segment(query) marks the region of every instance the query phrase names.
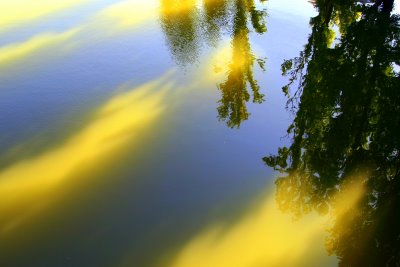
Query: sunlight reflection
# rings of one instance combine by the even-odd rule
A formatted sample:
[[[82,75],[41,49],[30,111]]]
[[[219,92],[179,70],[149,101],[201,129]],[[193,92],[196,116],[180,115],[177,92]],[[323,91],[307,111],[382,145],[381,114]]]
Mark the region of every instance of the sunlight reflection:
[[[318,247],[323,247],[323,242],[329,222],[328,218],[319,216],[315,214],[309,215],[298,221],[293,221],[290,216],[284,214],[279,210],[273,197],[269,197],[248,212],[231,226],[217,225],[211,226],[187,243],[169,266],[174,267],[201,267],[205,266],[212,267],[242,267],[265,266],[309,266],[308,260],[326,257],[326,252],[318,249]],[[362,195],[362,186],[356,182],[337,197],[337,205],[334,213],[339,219],[347,215],[350,210],[354,212],[356,203]]]
[[[197,2],[196,0],[183,0],[179,1],[175,0],[171,0],[167,2],[165,0],[161,0],[162,4],[161,12],[164,14],[168,13],[169,14],[174,15],[178,15],[184,13],[189,13],[193,11],[195,9]]]
[[[366,171],[361,175],[353,176],[352,178],[347,180],[342,186],[341,190],[335,195],[333,202],[329,230],[330,234],[326,241],[326,247],[329,253],[333,254],[342,238],[350,234],[353,224],[361,225],[363,216],[364,216],[363,211],[360,207],[360,203],[365,199],[366,195],[365,178],[369,176]],[[365,235],[364,238],[369,239]],[[350,241],[350,238],[346,239]]]
[[[14,228],[30,212],[38,208],[41,202],[46,202],[46,193],[52,193],[64,183],[71,173],[88,164],[92,164],[105,157],[112,158],[118,148],[122,148],[128,142],[134,142],[136,135],[149,129],[161,115],[165,107],[163,102],[166,92],[172,86],[167,81],[168,73],[166,76],[115,96],[95,112],[93,117],[84,128],[67,139],[61,146],[53,148],[35,157],[17,162],[0,172],[0,212],[2,216],[0,220],[0,233],[4,233]],[[77,179],[79,175],[75,174],[73,179]]]
[[[231,73],[246,72],[246,71],[256,58],[256,57],[249,48],[246,52],[247,45],[246,44],[247,40],[241,37],[244,36],[237,36],[236,42],[234,48],[231,41],[225,40],[215,49],[210,54],[206,62],[201,65],[203,76],[205,78],[210,82],[217,83],[221,82],[221,80],[226,79],[226,76]],[[264,49],[255,45],[253,45],[257,51],[257,54],[265,55]]]
[[[120,28],[124,28],[136,26],[153,18],[157,18],[156,17],[161,7],[161,11],[164,15],[167,14],[175,16],[181,15],[185,13],[191,12],[196,5],[196,0],[172,1],[168,1],[168,4],[162,4],[160,8],[160,4],[160,1],[158,0],[141,1],[133,0],[124,0],[126,1],[119,2],[108,7],[99,13],[100,17],[115,20]]]
[[[219,83],[226,78],[229,73],[234,72],[241,69],[245,67],[245,63],[250,59],[246,59],[244,54],[239,53],[235,54],[232,46],[232,42],[225,40],[210,54],[206,62],[201,65],[202,76],[210,83]],[[235,55],[235,60],[233,60],[234,53]]]
[[[316,216],[300,222],[292,222],[290,217],[281,213],[277,208],[273,198],[269,198],[256,209],[248,213],[232,226],[227,228],[220,226],[215,226],[211,227],[196,237],[184,247],[175,260],[171,267],[184,267],[188,266],[195,267],[199,266],[220,267],[283,266],[293,266],[293,263],[297,263],[318,237],[322,235],[324,230],[323,223],[323,219]]]
[[[9,63],[13,63],[17,60],[19,60],[38,52],[42,50],[42,51],[51,47],[56,47],[60,48],[61,44],[67,41],[77,34],[81,29],[79,28],[74,28],[65,32],[59,33],[44,33],[34,36],[30,39],[24,42],[20,43],[10,44],[6,46],[0,48],[0,67]]]
[[[45,0],[25,1],[27,0],[0,0],[0,31],[5,28],[11,26],[22,23],[26,23],[33,20],[38,19],[42,17],[83,3],[89,0],[65,0],[61,1]]]
[[[128,1],[130,0],[116,3],[106,7],[91,17],[91,20],[84,22],[77,26],[63,32],[43,32],[32,36],[28,39],[24,41],[13,43],[0,47],[0,67],[7,66],[14,63],[19,60],[24,60],[31,56],[33,56],[42,51],[47,51],[48,48],[52,48],[57,49],[57,53],[52,53],[58,55],[64,51],[68,51],[77,45],[91,44],[104,38],[108,39],[117,33],[119,28],[125,29],[136,26],[141,23],[146,21],[157,15],[157,11],[158,1]],[[16,7],[12,4],[5,4],[9,11],[8,18],[18,20],[20,13],[15,11]],[[54,7],[49,4],[48,11],[49,11],[65,5],[54,5]],[[104,30],[104,19],[106,23],[108,30]],[[93,39],[93,32],[100,34]],[[36,9],[36,1],[32,8]],[[4,10],[0,11],[0,16]],[[24,11],[25,5],[22,5]]]
[[[116,20],[117,24],[122,28],[135,26],[148,20],[156,16],[157,13],[158,1],[154,0],[143,1],[127,0],[112,5],[100,12],[100,16],[111,19]]]
[[[221,44],[215,52],[211,54],[209,60],[208,64],[204,64],[205,69],[204,70],[205,75],[203,76],[208,78],[208,80],[217,83],[224,79],[229,70],[229,66],[231,62],[232,58],[232,53],[233,51],[231,43],[226,41],[222,44]]]

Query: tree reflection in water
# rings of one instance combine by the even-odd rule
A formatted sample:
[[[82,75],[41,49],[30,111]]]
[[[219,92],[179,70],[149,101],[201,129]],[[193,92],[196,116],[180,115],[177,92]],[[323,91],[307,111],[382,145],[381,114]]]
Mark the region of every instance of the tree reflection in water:
[[[218,85],[219,90],[221,91],[222,97],[219,103],[218,111],[220,120],[226,120],[229,127],[239,127],[242,121],[247,120],[249,116],[247,109],[246,104],[250,99],[250,95],[247,90],[247,84],[248,82],[253,93],[253,103],[262,103],[264,100],[264,95],[260,93],[260,88],[253,76],[253,69],[255,58],[251,51],[249,39],[249,31],[247,27],[247,14],[250,13],[253,27],[258,33],[262,33],[266,31],[265,24],[260,22],[264,13],[255,10],[253,1],[249,1],[235,0],[235,10],[233,23],[232,52],[232,60],[229,66],[228,76],[225,82]],[[263,64],[259,65],[263,68]]]
[[[292,138],[291,146],[279,148],[277,155],[265,157],[265,163],[283,174],[276,181],[277,190],[276,198],[281,209],[292,212],[298,217],[313,210],[333,215],[333,225],[329,232],[327,243],[328,252],[338,255],[340,266],[400,266],[400,130],[400,78],[398,73],[400,62],[400,16],[392,14],[393,0],[378,1],[374,4],[364,5],[338,0],[318,0],[314,2],[320,14],[310,20],[312,31],[304,50],[299,57],[285,61],[282,65],[283,74],[289,76],[289,84],[282,89],[288,96],[288,108],[295,112],[295,117],[287,132]],[[348,185],[354,183],[353,177],[361,177],[365,192],[356,207],[352,207],[350,212],[339,218],[335,212],[335,196],[344,191]],[[334,43],[334,24],[338,27],[340,35]],[[298,85],[292,95],[290,90],[297,81]]]
[[[160,11],[161,15],[160,19],[162,28],[165,34],[169,48],[178,63],[185,64],[189,62],[193,62],[198,58],[199,50],[199,37],[197,31],[199,14],[196,5],[196,0],[161,0],[161,7]]]
[[[247,88],[249,84],[252,92],[252,102],[261,104],[264,100],[264,95],[260,93],[260,88],[253,74],[253,70],[255,61],[264,70],[264,60],[256,58],[251,49],[249,38],[249,20],[255,32],[261,34],[266,32],[265,17],[266,11],[256,9],[254,0],[203,0],[204,11],[200,12],[195,0],[175,0],[171,1],[161,0],[161,14],[160,19],[162,28],[166,37],[169,48],[177,63],[184,66],[195,63],[200,53],[201,41],[212,46],[217,46],[222,34],[226,33],[231,35],[232,57],[227,69],[227,80],[217,85],[222,96],[218,103],[218,118],[226,123],[231,128],[240,127],[241,122],[248,119],[249,115],[246,104],[251,98]]]

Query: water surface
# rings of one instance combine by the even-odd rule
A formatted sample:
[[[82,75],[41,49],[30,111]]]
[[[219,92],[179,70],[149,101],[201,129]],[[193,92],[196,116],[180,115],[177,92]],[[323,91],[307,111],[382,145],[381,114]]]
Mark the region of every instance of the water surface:
[[[262,160],[266,155],[275,155],[279,147],[290,146],[292,141],[287,135],[287,128],[298,115],[287,110],[287,98],[280,88],[289,82],[287,77],[281,75],[281,65],[285,60],[297,57],[317,28],[309,20],[320,15],[319,9],[306,1],[278,1],[222,0],[80,1],[70,0],[59,3],[43,0],[30,3],[23,1],[6,1],[0,11],[0,180],[0,266],[216,266],[336,266],[338,261],[336,255],[329,255],[325,248],[326,230],[331,221],[312,212],[300,220],[293,220],[293,216],[280,211],[275,200],[275,181],[279,174]],[[347,203],[355,203],[358,199],[346,199]]]

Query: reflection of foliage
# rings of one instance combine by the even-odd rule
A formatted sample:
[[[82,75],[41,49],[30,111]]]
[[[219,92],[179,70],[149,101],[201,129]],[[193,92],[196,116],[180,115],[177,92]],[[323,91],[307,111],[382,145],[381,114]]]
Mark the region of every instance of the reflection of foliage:
[[[358,11],[360,6],[354,4],[354,1],[342,0],[315,0],[311,1],[318,10],[319,12],[319,17],[326,25],[330,23],[335,24],[339,27],[342,35],[346,29],[351,23],[355,21],[358,15],[357,11]]]
[[[219,41],[221,32],[221,28],[222,28],[228,24],[227,20],[229,15],[228,10],[228,5],[227,0],[204,0],[204,7],[205,13],[204,17],[205,25],[205,34],[210,45],[215,46],[217,45],[217,41]]]
[[[340,266],[400,266],[400,108],[400,78],[393,68],[393,64],[400,65],[400,17],[389,14],[394,1],[382,1],[370,7],[352,5],[350,10],[363,12],[361,17],[342,25],[340,42],[331,48],[331,35],[329,25],[333,15],[326,16],[327,7],[331,6],[330,14],[339,14],[341,5],[335,5],[336,1],[316,1],[320,11],[319,15],[311,20],[313,29],[305,49],[298,58],[285,61],[282,67],[283,73],[289,76],[289,85],[282,88],[288,96],[292,84],[298,79],[299,85],[294,95],[290,96],[288,104],[296,113],[295,119],[288,129],[288,133],[294,136],[290,147],[279,148],[278,155],[264,158],[267,164],[286,174],[277,180],[277,201],[281,208],[293,212],[298,216],[314,209],[323,214],[333,209],[331,205],[337,193],[344,190],[344,182],[355,176],[362,175],[366,190],[364,197],[359,201],[357,209],[353,209],[342,219],[338,218],[330,231],[330,237],[327,243],[329,251],[337,254],[340,260]],[[351,14],[346,17],[357,18]]]
[[[234,15],[233,34],[232,47],[233,51],[231,64],[229,66],[229,71],[227,80],[219,85],[222,95],[218,109],[219,117],[222,120],[227,120],[228,127],[239,127],[242,121],[248,119],[249,114],[247,110],[246,103],[250,100],[250,96],[247,90],[247,81],[253,92],[253,103],[262,103],[264,95],[259,92],[260,89],[253,75],[253,68],[255,57],[251,51],[249,39],[248,35],[249,31],[247,27],[247,11],[251,14],[253,26],[258,32],[262,32],[266,30],[264,25],[257,16],[260,14],[249,1],[236,0],[235,4],[236,10]],[[259,61],[262,68],[263,61]]]
[[[161,0],[161,17],[160,19],[162,27],[173,55],[178,62],[183,64],[195,61],[199,52],[196,28],[197,27],[196,22],[197,15],[196,8],[196,0]]]
[[[217,86],[222,94],[218,109],[219,119],[226,121],[229,127],[239,127],[242,121],[248,119],[249,114],[247,110],[246,104],[250,99],[250,95],[247,90],[248,83],[253,93],[253,103],[263,103],[263,96],[253,74],[254,61],[257,61],[259,66],[264,70],[265,59],[256,59],[250,48],[248,22],[249,18],[255,32],[261,34],[266,32],[265,18],[267,13],[263,10],[256,10],[254,0],[203,0],[204,12],[200,12],[197,8],[194,0],[175,0],[171,1],[161,0],[161,24],[172,53],[178,63],[184,65],[194,62],[198,57],[201,38],[200,32],[204,33],[205,40],[209,45],[216,46],[219,40],[223,29],[232,34],[232,59],[228,67],[227,80]]]

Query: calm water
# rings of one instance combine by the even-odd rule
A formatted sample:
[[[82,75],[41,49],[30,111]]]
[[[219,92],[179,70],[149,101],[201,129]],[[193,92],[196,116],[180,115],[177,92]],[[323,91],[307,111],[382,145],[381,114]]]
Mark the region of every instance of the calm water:
[[[344,198],[347,205],[337,204],[336,217],[319,215],[313,211],[298,220],[293,220],[301,212],[323,209],[321,197],[344,192],[351,197],[362,191],[348,192],[332,181],[317,201],[306,202],[314,195],[287,197],[295,184],[306,184],[301,177],[301,169],[320,178],[341,158],[330,159],[329,148],[342,146],[313,136],[324,136],[324,130],[309,128],[303,125],[324,125],[322,129],[335,128],[311,116],[324,113],[325,107],[345,105],[316,94],[307,95],[308,87],[319,88],[321,80],[333,85],[346,71],[336,74],[323,66],[337,66],[327,59],[340,58],[339,54],[327,56],[320,51],[339,44],[345,23],[334,25],[329,33],[315,18],[322,16],[322,8],[306,1],[196,0],[118,0],[12,1],[0,0],[0,266],[159,266],[184,267],[337,266],[341,249],[327,249],[328,228],[344,214],[356,214],[341,206],[354,206],[358,199]],[[281,65],[284,61],[288,70],[302,69],[307,82],[303,83],[301,104],[321,100],[319,107],[308,103],[309,111],[291,112],[281,88],[297,74],[282,76]],[[280,159],[263,157],[277,154],[278,147],[289,147],[292,165],[280,166],[282,173],[288,173],[292,180],[282,176],[278,181],[292,183],[290,188],[275,187]],[[294,120],[294,138],[305,127],[305,140],[300,147],[311,154],[303,158],[303,167],[296,166],[295,139],[286,131]],[[398,124],[398,93],[395,89],[390,96],[393,106],[381,120],[396,126],[387,133],[396,132]],[[394,68],[392,75],[398,89],[399,44],[391,42],[396,58],[384,61]],[[346,20],[355,23],[368,21],[369,11],[354,11]],[[321,169],[306,166],[314,151],[329,151],[320,157]],[[384,152],[392,155],[394,167],[398,162],[399,143],[393,141],[392,150]],[[376,136],[364,135],[366,145],[373,144]],[[336,32],[336,40],[324,44],[325,37]],[[398,32],[393,30],[387,36],[397,41]],[[339,177],[348,170],[331,170]],[[343,111],[337,110],[331,118],[340,117]],[[312,184],[306,191],[310,191],[320,187]],[[304,117],[311,118],[309,124],[302,122]],[[300,61],[285,61],[300,56]],[[344,125],[354,125],[352,121],[346,120]],[[344,16],[336,5],[334,11]],[[359,46],[350,51],[364,51]],[[325,64],[313,65],[318,59]],[[354,121],[366,120],[360,115]],[[327,164],[322,158],[333,160]],[[393,180],[399,180],[396,171]],[[307,64],[300,66],[302,58]],[[358,136],[353,132],[345,135]]]

